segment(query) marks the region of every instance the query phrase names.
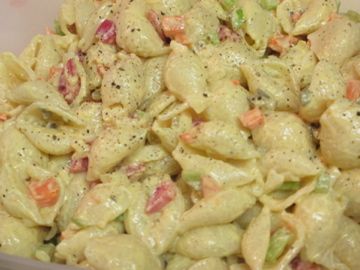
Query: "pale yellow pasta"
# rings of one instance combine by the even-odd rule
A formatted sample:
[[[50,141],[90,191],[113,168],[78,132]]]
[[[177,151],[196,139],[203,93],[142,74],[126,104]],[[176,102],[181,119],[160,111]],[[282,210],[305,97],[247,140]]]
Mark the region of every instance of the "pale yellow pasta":
[[[240,86],[235,85],[229,80],[221,80],[216,83],[213,87],[213,95],[212,95],[209,103],[209,107],[205,110],[203,114],[207,120],[219,120],[230,124],[240,128],[239,116],[250,109],[248,98],[248,93]]]
[[[144,100],[148,100],[153,98],[158,94],[165,89],[165,77],[164,79],[165,65],[167,60],[167,56],[160,56],[162,57],[157,57],[147,60],[144,64],[144,87],[145,95]]]
[[[0,213],[1,222],[0,225],[0,243],[1,241],[0,251],[9,254],[18,256],[27,257],[31,258],[37,247],[41,245],[44,235],[40,228],[34,227],[28,227],[19,220],[11,216],[5,212],[1,210]]]
[[[329,18],[329,16],[337,11],[338,4],[337,0],[311,0],[299,20],[295,25],[294,29],[292,31],[292,35],[297,35],[308,34],[315,31],[322,25],[326,23]]]
[[[82,227],[95,226],[103,228],[110,222],[114,220],[128,209],[130,202],[130,192],[120,184],[116,183],[105,183],[97,185],[84,195],[84,196],[79,203],[78,207],[75,212],[71,221],[77,226],[81,228]]]
[[[234,164],[227,163],[223,161],[212,158],[206,157],[190,151],[186,148],[179,144],[179,145],[172,153],[175,160],[179,163],[183,170],[188,171],[196,172],[203,176],[209,176],[216,182],[221,186],[241,186],[249,183],[255,180],[256,176],[256,169],[251,161],[242,163]]]
[[[304,88],[308,86],[311,82],[314,71],[317,61],[315,54],[311,51],[310,47],[307,43],[303,41],[299,41],[296,45],[292,47],[283,55],[281,57],[290,67],[293,71],[295,78],[297,82],[300,86],[300,88]]]
[[[342,171],[340,176],[336,180],[334,185],[334,189],[345,196],[349,200],[345,212],[345,214],[359,222],[360,220],[360,200],[358,195],[360,188],[360,182],[359,177],[360,173],[360,169],[350,170]]]
[[[185,206],[184,199],[179,189],[176,188],[176,194],[174,200],[163,208],[161,212],[153,214],[148,214],[144,212],[149,198],[146,194],[152,194],[158,186],[167,181],[171,181],[168,176],[164,175],[159,176],[154,176],[149,178],[144,181],[146,188],[139,185],[135,185],[130,188],[132,196],[130,206],[125,219],[126,232],[136,236],[144,242],[151,250],[154,254],[161,254],[168,250],[176,237],[180,218],[185,210]]]
[[[302,97],[303,101],[300,110],[300,116],[304,119],[310,122],[317,122],[322,114],[332,102],[345,96],[346,85],[344,80],[341,74],[339,69],[334,65],[326,61],[320,61],[315,67],[311,83],[308,89],[302,92]]]
[[[169,48],[165,46],[163,41],[159,36],[151,24],[146,18],[146,14],[149,10],[145,0],[127,0],[125,1],[121,1],[116,12],[115,16],[117,32],[116,41],[118,46],[129,52],[134,53],[142,57],[151,57],[163,55],[169,52]]]
[[[243,238],[241,242],[241,246],[242,254],[247,264],[250,266],[251,270],[259,270],[263,269],[263,265],[265,261],[266,253],[270,240],[271,223],[271,219],[270,210],[265,206],[257,217],[253,219],[249,226],[244,233]]]
[[[128,155],[143,145],[145,140],[146,131],[145,129],[130,123],[125,124],[118,128],[107,128],[102,130],[102,131],[92,145],[89,155],[89,170],[86,178],[90,181],[98,179],[102,174],[106,173],[119,163]]]
[[[197,228],[186,232],[177,240],[175,250],[180,254],[193,259],[204,259],[210,257],[223,257],[239,253],[240,249],[241,237],[243,232],[236,225],[230,224],[225,225],[220,225]]]
[[[100,87],[102,83],[103,76],[101,73],[103,69],[107,69],[114,65],[117,59],[116,56],[116,50],[113,46],[99,42],[94,45],[90,47],[87,51],[84,61],[84,67],[88,80],[88,88],[91,90],[96,89]]]
[[[205,152],[209,155],[221,159],[239,159],[241,160],[254,158],[259,155],[254,146],[245,135],[240,132],[238,128],[223,122],[217,120],[201,123],[185,133],[184,134],[190,138],[184,140],[184,143],[194,148]]]
[[[251,93],[258,94],[261,90],[267,98],[274,103],[270,108],[282,111],[290,111],[297,112],[300,104],[299,99],[300,91],[295,79],[294,72],[283,62],[275,58],[267,58],[269,59],[259,60],[250,64],[241,65],[241,70],[247,81]]]
[[[356,55],[345,62],[341,68],[341,73],[346,81],[353,79],[354,80],[359,80],[360,78],[360,55]]]
[[[116,223],[111,223],[104,228],[92,227],[86,228],[77,232],[69,231],[66,235],[64,232],[64,239],[57,245],[55,253],[55,258],[61,261],[65,261],[68,265],[74,265],[79,262],[85,259],[84,251],[87,245],[96,238],[111,235],[115,236],[123,232],[122,224]]]
[[[320,60],[327,60],[337,65],[342,65],[344,61],[351,57],[360,51],[360,47],[359,43],[360,37],[360,25],[350,20],[345,17],[340,17],[332,20],[313,33],[308,37],[311,43],[311,48]],[[338,52],[335,55],[334,52]]]
[[[350,169],[360,167],[360,160],[358,156],[360,152],[360,139],[359,135],[360,119],[357,113],[360,109],[360,105],[344,100],[337,101],[324,112],[320,119],[321,126],[320,133],[320,144],[322,157],[327,164],[336,166],[342,169]]]
[[[35,102],[24,110],[17,120],[16,126],[20,131],[24,133],[31,142],[43,152],[54,155],[61,155],[70,153],[73,149],[71,145],[73,140],[74,128],[80,127],[82,123],[70,110],[48,104],[43,102]]]
[[[188,269],[189,270],[226,270],[227,268],[226,263],[219,258],[206,258],[208,259],[204,259],[197,262]]]
[[[294,14],[300,14],[304,12],[308,5],[311,0],[284,0],[277,6],[276,13],[277,18],[282,28],[286,33],[290,33],[293,31],[295,24],[292,18],[293,13]]]
[[[165,78],[165,82],[168,89],[176,96],[183,101],[187,102],[197,113],[201,113],[208,107],[211,93],[209,93],[206,78],[207,80],[207,74],[206,70],[202,64],[200,58],[183,45],[173,42],[172,47],[173,50],[169,57],[166,65]]]
[[[304,254],[308,260],[316,262],[325,252],[328,252],[335,243],[341,230],[341,219],[344,208],[344,204],[335,194],[318,194],[314,193],[306,196],[299,202],[297,204],[295,212],[295,216],[301,220],[305,227],[306,234]]]
[[[192,0],[146,0],[150,7],[158,13],[163,14],[170,16],[174,16],[183,14],[189,10],[192,6],[194,1]]]
[[[196,261],[193,260],[187,257],[175,254],[167,263],[167,265],[166,270],[186,270],[193,265]]]
[[[225,41],[217,45],[207,45],[204,49],[199,51],[198,54],[202,60],[208,72],[209,81],[213,84],[220,80],[230,79],[231,80],[238,80],[243,83],[245,81],[244,77],[240,71],[239,73],[239,67],[243,64],[253,61],[258,58],[256,52],[243,41],[239,42]]]
[[[64,108],[68,108],[68,104],[65,101],[62,95],[58,92],[54,86],[48,83],[43,81],[38,80],[36,81],[29,81],[22,84],[15,88],[10,91],[8,91],[6,96],[8,100],[16,104],[29,105],[35,102],[40,101],[49,103],[55,106],[59,106]]]
[[[220,25],[220,22],[218,18],[225,19],[226,15],[219,3],[215,0],[198,0],[194,5],[191,10],[186,13],[184,18],[185,24],[185,34],[187,38],[193,47],[196,48],[208,42],[210,38],[216,34]]]
[[[262,8],[256,1],[248,0],[243,0],[245,1],[240,1],[240,5],[243,10],[245,21],[244,32],[250,37],[253,42],[253,48],[259,51],[259,54],[262,55],[265,51],[269,38],[273,36],[277,31],[279,27],[276,19],[274,15],[270,12]]]
[[[297,153],[310,157],[314,155],[314,147],[310,131],[302,120],[294,114],[286,112],[267,112],[265,115],[265,121],[264,125],[257,129],[253,130],[252,134],[255,145],[266,150],[275,149],[284,149],[292,150]]]
[[[196,203],[193,207],[185,212],[181,218],[179,228],[180,233],[191,229],[203,226],[208,226],[228,223],[233,221],[253,205],[255,204],[255,197],[246,190],[244,189],[227,189],[217,193],[211,197],[202,199]]]
[[[87,245],[85,249],[85,256],[90,265],[95,268],[101,270],[111,270],[116,269],[130,270],[134,269],[139,270],[144,270],[148,269],[157,270],[163,269],[159,259],[153,255],[143,242],[134,236],[122,234],[124,235],[112,236],[107,236],[95,239],[89,243]]]
[[[358,224],[350,219],[343,217],[341,224],[341,231],[340,236],[338,240],[335,245],[334,253],[341,261],[343,263],[349,267],[349,269],[357,269],[360,267],[360,263],[357,257],[360,251],[360,228]]]

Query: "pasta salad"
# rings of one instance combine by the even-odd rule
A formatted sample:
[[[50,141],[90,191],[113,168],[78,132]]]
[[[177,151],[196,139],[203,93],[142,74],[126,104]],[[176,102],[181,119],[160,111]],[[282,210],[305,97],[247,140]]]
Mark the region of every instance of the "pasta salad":
[[[360,234],[360,15],[354,11],[339,13],[339,0],[64,0],[58,18],[46,34],[36,36],[19,56],[6,52],[0,54],[0,252],[50,262],[99,270],[360,270]]]

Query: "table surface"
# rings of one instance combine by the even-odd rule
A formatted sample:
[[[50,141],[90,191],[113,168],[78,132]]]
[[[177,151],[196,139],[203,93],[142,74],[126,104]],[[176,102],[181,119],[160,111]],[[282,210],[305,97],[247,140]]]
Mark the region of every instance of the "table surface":
[[[40,33],[45,33],[46,26],[52,26],[54,18],[56,18],[59,11],[59,8],[63,0],[1,0],[0,7],[0,51],[11,51],[17,54],[28,44],[33,36]],[[342,0],[342,7],[344,11],[350,8],[360,10],[360,5],[359,0]]]

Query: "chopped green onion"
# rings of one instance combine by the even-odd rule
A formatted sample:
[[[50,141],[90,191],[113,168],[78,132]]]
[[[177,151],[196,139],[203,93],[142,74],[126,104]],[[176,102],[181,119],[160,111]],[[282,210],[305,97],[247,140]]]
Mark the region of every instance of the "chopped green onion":
[[[271,10],[276,9],[279,3],[278,0],[260,0],[260,4],[263,8],[267,10]]]
[[[211,33],[213,34],[209,34],[208,37],[211,43],[215,45],[219,44],[220,43],[220,39],[219,38],[218,33]]]
[[[245,22],[245,18],[244,13],[242,9],[236,9],[238,10],[234,10],[231,15],[231,24],[233,29],[236,30],[240,28],[243,24]]]
[[[305,106],[310,103],[311,99],[311,94],[309,90],[303,90],[300,94],[300,100],[302,105]]]
[[[360,14],[357,12],[353,10],[350,10],[346,12],[345,15],[347,17],[351,20],[357,23],[360,23]]]
[[[62,30],[60,24],[58,20],[55,20],[54,23],[54,30],[57,35],[64,36],[65,34]]]
[[[331,180],[330,176],[326,173],[322,173],[318,178],[316,183],[315,192],[320,193],[327,193],[329,191],[330,187],[330,180]]]
[[[267,251],[266,257],[266,261],[270,263],[274,263],[280,257],[291,240],[293,235],[287,229],[283,228],[281,228],[276,231],[271,237],[268,250]]]
[[[238,0],[222,0],[221,3],[224,9],[229,10],[231,10],[233,6],[234,6],[237,1]]]
[[[301,188],[301,186],[299,182],[285,182],[280,186],[279,186],[277,190],[282,191],[296,191]]]

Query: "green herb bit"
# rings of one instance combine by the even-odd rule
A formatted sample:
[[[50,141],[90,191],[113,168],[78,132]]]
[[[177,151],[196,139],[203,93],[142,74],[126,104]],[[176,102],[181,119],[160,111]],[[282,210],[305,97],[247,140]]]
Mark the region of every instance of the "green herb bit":
[[[300,189],[301,187],[301,186],[300,182],[291,182],[287,181],[289,182],[285,182],[280,186],[279,186],[277,190],[282,191],[296,191]]]
[[[199,172],[193,171],[183,171],[182,174],[182,178],[187,182],[199,182],[201,179],[201,174]]]
[[[330,187],[330,183],[331,181],[330,176],[326,173],[322,173],[318,178],[316,183],[315,192],[320,193],[327,193],[329,191]]]
[[[238,10],[234,10],[231,15],[231,24],[233,29],[236,30],[240,29],[240,27],[244,24],[245,20],[245,18],[244,13],[242,9],[236,9]]]
[[[276,9],[279,3],[279,1],[277,0],[260,0],[260,4],[264,9],[268,10],[272,10]]]
[[[64,36],[65,34],[62,30],[60,24],[58,20],[55,20],[54,23],[54,30],[57,35]]]
[[[282,229],[279,229],[271,236],[268,250],[266,256],[266,261],[270,263],[274,263],[283,253],[286,247],[292,239],[293,237],[292,233],[288,230],[284,228],[280,228]]]

